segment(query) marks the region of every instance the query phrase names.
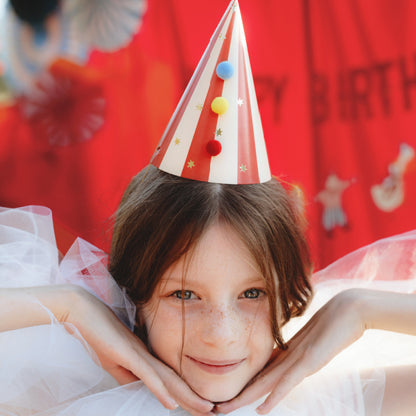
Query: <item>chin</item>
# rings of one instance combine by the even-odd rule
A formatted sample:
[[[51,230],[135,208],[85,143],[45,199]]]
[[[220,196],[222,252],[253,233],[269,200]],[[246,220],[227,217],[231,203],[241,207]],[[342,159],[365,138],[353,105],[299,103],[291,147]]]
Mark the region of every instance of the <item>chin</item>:
[[[212,402],[216,403],[228,401],[232,399],[238,395],[244,387],[244,386],[234,384],[230,385],[225,385],[221,383],[217,383],[213,382],[212,383],[206,382],[205,385],[192,386],[193,390],[200,396],[205,399]]]

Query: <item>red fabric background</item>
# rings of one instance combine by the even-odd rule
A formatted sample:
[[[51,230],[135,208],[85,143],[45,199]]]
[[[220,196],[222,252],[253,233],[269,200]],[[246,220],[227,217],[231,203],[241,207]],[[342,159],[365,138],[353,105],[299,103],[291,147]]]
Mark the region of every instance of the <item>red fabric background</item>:
[[[401,142],[416,149],[416,3],[411,0],[369,0],[365,1],[309,0],[239,0],[241,8],[272,171],[276,175],[299,186],[305,193],[310,238],[317,267],[321,267],[350,251],[379,238],[415,228],[416,184],[415,158],[411,160],[403,173],[404,202],[391,212],[380,211],[371,197],[371,186],[382,183],[389,174],[388,167],[398,156]],[[63,147],[51,147],[40,137],[35,137],[32,128],[22,117],[16,107],[2,108],[0,114],[0,203],[5,206],[40,204],[52,207],[57,222],[63,230],[68,229],[107,250],[109,246],[109,220],[130,178],[147,163],[180,97],[220,18],[228,5],[228,0],[197,2],[189,0],[148,0],[148,8],[139,31],[127,47],[113,54],[93,52],[88,65],[104,74],[103,86],[106,99],[106,122],[92,140]],[[331,173],[351,182],[341,195],[341,208],[347,219],[347,225],[325,230],[322,224],[323,205],[316,196],[325,188],[325,181]],[[62,249],[66,248],[68,239],[63,237]]]

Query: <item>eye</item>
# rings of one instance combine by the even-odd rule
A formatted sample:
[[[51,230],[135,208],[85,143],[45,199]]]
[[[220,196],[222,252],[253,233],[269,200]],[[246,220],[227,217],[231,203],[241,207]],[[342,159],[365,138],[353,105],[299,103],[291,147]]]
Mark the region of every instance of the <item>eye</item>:
[[[250,288],[243,293],[243,297],[249,299],[256,299],[265,294],[266,293],[262,290],[254,288]]]
[[[189,299],[195,298],[195,296],[193,292],[188,290],[178,290],[174,292],[170,295],[178,299],[183,300],[191,300]]]

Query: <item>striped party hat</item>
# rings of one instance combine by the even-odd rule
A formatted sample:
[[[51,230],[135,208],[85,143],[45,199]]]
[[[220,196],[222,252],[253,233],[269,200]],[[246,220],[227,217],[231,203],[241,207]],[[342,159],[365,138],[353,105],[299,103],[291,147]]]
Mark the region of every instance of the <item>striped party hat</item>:
[[[232,0],[217,28],[172,117],[152,158],[151,163],[163,171],[186,178],[207,182],[235,184],[244,184],[261,183],[271,179],[270,170],[250,65],[245,37],[238,1]]]

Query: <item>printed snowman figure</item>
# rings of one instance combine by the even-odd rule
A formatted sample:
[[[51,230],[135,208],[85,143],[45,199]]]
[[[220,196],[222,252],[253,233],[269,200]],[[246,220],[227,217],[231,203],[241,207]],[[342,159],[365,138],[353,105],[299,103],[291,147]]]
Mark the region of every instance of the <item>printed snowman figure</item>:
[[[325,184],[325,188],[316,195],[316,200],[322,203],[323,205],[322,224],[325,230],[329,233],[338,226],[342,227],[346,227],[348,223],[347,217],[342,206],[342,195],[345,189],[351,185],[352,181],[340,179],[334,172],[328,175]]]
[[[405,194],[404,187],[404,181],[403,177],[408,165],[415,155],[415,150],[407,144],[404,143],[400,145],[399,154],[396,160],[388,166],[389,175],[379,184],[372,186],[371,193],[375,205],[381,210],[386,212],[390,212],[396,209],[403,203]]]

